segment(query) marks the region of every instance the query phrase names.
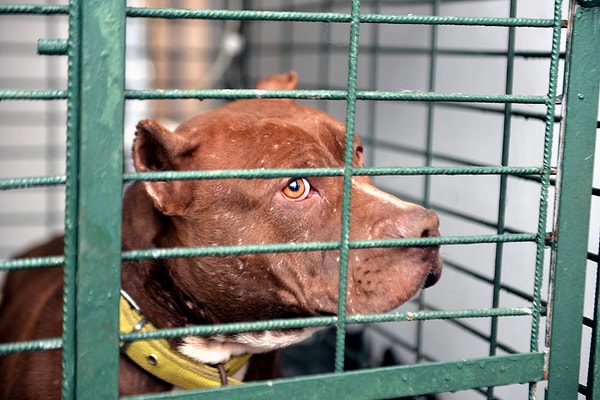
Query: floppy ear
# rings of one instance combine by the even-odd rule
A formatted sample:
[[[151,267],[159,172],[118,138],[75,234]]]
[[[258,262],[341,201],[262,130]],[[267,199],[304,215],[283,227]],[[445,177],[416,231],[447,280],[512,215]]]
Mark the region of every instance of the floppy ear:
[[[149,119],[138,122],[136,134],[133,146],[133,159],[136,172],[163,171],[177,170],[177,161],[183,155],[193,150],[196,146],[180,135],[172,132],[155,120]],[[144,188],[158,210],[167,215],[175,215],[184,210],[187,204],[185,200],[190,198],[179,192],[183,189],[180,181],[143,181]]]
[[[296,89],[297,85],[298,78],[296,72],[292,70],[285,74],[271,76],[263,79],[256,84],[256,89],[267,90],[291,90]]]

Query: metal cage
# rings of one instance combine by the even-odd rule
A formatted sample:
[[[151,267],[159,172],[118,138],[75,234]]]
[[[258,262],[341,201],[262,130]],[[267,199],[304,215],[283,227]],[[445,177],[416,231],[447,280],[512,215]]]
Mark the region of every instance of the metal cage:
[[[63,337],[19,343],[0,343],[0,354],[63,349],[63,398],[117,398],[119,343],[151,338],[316,326],[332,328],[308,343],[283,351],[284,361],[302,376],[207,390],[143,396],[149,398],[376,398],[413,397],[436,394],[441,398],[497,398],[600,399],[599,257],[597,244],[600,186],[594,173],[600,88],[600,4],[597,0],[543,1],[534,15],[519,1],[398,0],[202,2],[202,8],[174,1],[128,4],[118,0],[71,0],[68,4],[22,5],[0,3],[0,56],[7,67],[0,71],[1,232],[3,239],[0,271],[64,265],[64,300]],[[440,288],[425,293],[393,313],[346,316],[345,301],[340,301],[338,316],[177,328],[118,335],[119,270],[122,260],[164,257],[194,257],[329,249],[340,251],[340,288],[345,288],[348,251],[360,247],[412,246],[443,245],[446,267]],[[353,175],[370,175],[386,190],[437,211],[442,219],[442,238],[349,241],[349,199],[345,197],[340,241],[131,251],[121,252],[121,202],[124,183],[143,180],[261,178],[298,176],[342,175],[347,193]],[[130,122],[156,113],[172,119],[187,118],[169,104],[192,104],[185,111],[203,107],[198,100],[223,101],[254,97],[293,98],[325,110],[346,122],[348,144],[356,133],[366,142],[369,167],[353,168],[349,157],[343,169],[198,171],[153,173],[130,173],[124,136]],[[63,228],[66,236],[64,256],[22,259],[8,257],[25,242]],[[160,68],[205,68],[224,57],[227,61],[209,83],[160,80]],[[300,73],[300,90],[263,92],[247,88],[260,78],[294,68]],[[200,47],[196,37],[164,49],[159,22],[180,30],[178,38],[187,38],[182,21],[192,30],[204,23],[213,45]],[[310,348],[327,348],[331,355],[316,368],[296,354],[310,354]],[[30,62],[41,64],[28,75],[22,67]],[[177,60],[178,45],[185,46],[186,57]],[[358,332],[359,342],[352,347],[349,335]],[[381,361],[383,353],[392,356],[393,363]]]

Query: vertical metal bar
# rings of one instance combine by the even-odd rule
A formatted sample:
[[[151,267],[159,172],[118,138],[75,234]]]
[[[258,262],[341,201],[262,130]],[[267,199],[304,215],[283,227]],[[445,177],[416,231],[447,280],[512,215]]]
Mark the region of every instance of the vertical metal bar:
[[[547,400],[577,399],[578,387],[583,306],[587,256],[587,242],[591,201],[594,154],[600,84],[600,2],[581,1],[573,5],[571,12],[565,73],[565,93],[561,139],[559,173],[557,191],[557,208],[555,216],[555,250],[552,261],[551,316]]]
[[[438,36],[439,26],[434,24],[430,28],[431,35],[430,42],[428,92],[435,92],[436,85],[438,42]],[[433,161],[433,140],[435,103],[430,101],[427,105],[425,163],[426,166],[431,166]],[[423,339],[424,321],[417,321],[416,326],[416,362],[420,362],[423,358],[422,347]],[[431,180],[431,175],[424,175],[423,207],[429,208],[430,204]],[[432,15],[436,16],[439,15],[440,0],[433,0],[432,5]],[[424,309],[425,297],[425,292],[421,291],[418,296],[418,310]]]
[[[508,33],[506,67],[505,94],[513,94],[513,89],[514,73],[515,41],[516,27],[508,27]],[[495,252],[492,303],[492,308],[498,308],[500,301],[500,292],[502,280],[502,266],[504,243],[496,243]],[[501,165],[507,166],[509,161],[512,108],[512,104],[508,103],[504,105],[503,122],[503,136],[501,160]],[[500,179],[497,219],[497,224],[496,228],[498,234],[503,234],[505,229],[505,219],[508,179],[508,175],[501,175]],[[497,350],[498,332],[498,317],[491,317],[489,356],[496,355]],[[515,18],[517,7],[516,0],[511,0],[510,4],[509,15],[510,18]],[[494,399],[494,388],[490,386],[487,390],[487,399]]]
[[[69,5],[68,72],[67,128],[66,141],[66,183],[65,206],[65,246],[64,250],[65,256],[63,290],[63,337],[62,360],[62,399],[75,399],[75,330],[76,326],[75,317],[75,298],[76,270],[77,266],[78,198],[79,130],[79,114],[78,110],[80,86],[80,71],[79,52],[81,48],[80,41],[80,16],[78,3],[72,0]]]
[[[342,224],[340,246],[339,302],[338,307],[338,317],[336,339],[335,372],[343,372],[344,366],[344,359],[346,320],[347,276],[349,249],[350,219],[350,200],[352,181],[352,169],[355,120],[358,62],[358,53],[360,18],[360,0],[352,0],[349,48],[348,75],[346,122],[346,134],[343,187],[342,218]]]
[[[562,0],[556,0],[554,7],[554,20],[549,73],[548,100],[546,112],[543,162],[541,178],[541,186],[536,245],[536,269],[534,277],[532,327],[530,342],[530,351],[535,352],[539,350],[539,332],[542,307],[541,291],[546,247],[546,234],[551,164],[555,119],[558,79],[562,25]],[[530,399],[535,397],[534,387],[530,385]]]
[[[98,0],[76,1],[71,2],[70,70],[69,125],[70,146],[69,151],[69,210],[66,223],[68,241],[65,274],[65,328],[65,367],[64,398],[98,398],[109,399],[118,397],[118,307],[120,280],[122,173],[123,169],[122,142],[124,107],[125,2],[117,0]]]
[[[600,236],[598,239],[598,251],[596,260],[596,275],[595,298],[595,305],[593,319],[591,344],[590,345],[590,356],[588,368],[587,387],[587,393],[586,398],[591,400],[600,398]]]

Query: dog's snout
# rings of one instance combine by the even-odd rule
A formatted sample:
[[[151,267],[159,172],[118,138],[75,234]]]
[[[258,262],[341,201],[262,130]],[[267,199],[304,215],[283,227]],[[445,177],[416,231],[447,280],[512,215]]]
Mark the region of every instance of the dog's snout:
[[[406,238],[430,238],[439,236],[439,218],[435,212],[420,207],[402,218],[400,229],[400,236]]]

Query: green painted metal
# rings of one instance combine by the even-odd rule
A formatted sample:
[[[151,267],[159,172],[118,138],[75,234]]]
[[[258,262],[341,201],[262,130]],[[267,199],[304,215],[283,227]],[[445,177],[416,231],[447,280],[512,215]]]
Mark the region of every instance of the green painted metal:
[[[429,46],[429,50],[428,92],[435,92],[436,88],[436,81],[438,58],[438,45],[439,25],[432,25],[430,31],[431,38]],[[430,101],[427,105],[426,130],[426,139],[424,157],[426,158],[424,163],[426,167],[431,167],[433,162],[434,118],[435,112],[435,103]],[[423,350],[422,346],[424,329],[424,323],[418,320],[416,334],[417,338],[416,342],[415,361],[420,363],[423,359]],[[431,208],[430,200],[431,192],[431,175],[424,175],[424,181],[423,198],[422,205],[427,208]],[[439,16],[440,0],[435,0],[431,6],[431,14],[434,16]],[[423,291],[418,294],[418,309],[422,311],[425,307],[425,294]]]
[[[38,55],[68,55],[68,41],[65,39],[38,39]]]
[[[68,84],[66,150],[65,215],[64,219],[65,231],[63,286],[62,379],[62,400],[68,400],[76,398],[76,343],[77,327],[76,314],[77,310],[76,303],[77,262],[78,254],[77,240],[78,236],[78,190],[79,184],[78,173],[79,169],[80,117],[79,109],[81,85],[80,77],[82,68],[80,60],[80,9],[76,3],[70,2],[69,7],[68,74]]]
[[[255,98],[286,98],[332,100],[347,100],[348,92],[344,90],[290,90],[264,91],[253,89],[200,89],[196,90],[168,89],[161,90],[126,90],[126,99],[184,99],[188,98],[197,99],[232,99]],[[381,90],[375,91],[368,91],[356,90],[356,100],[414,101],[458,102],[501,103],[547,104],[547,96],[525,95],[495,95],[481,94],[435,93],[415,91],[385,91]],[[27,98],[30,92],[35,95],[35,91],[14,91],[15,98]],[[6,96],[13,94],[8,90]]]
[[[517,382],[537,381],[543,379],[542,372],[545,357],[540,353],[523,354],[476,359],[454,362],[432,363],[421,365],[386,368],[309,377],[304,377],[280,381],[272,381],[246,384],[242,387],[232,387],[221,389],[183,393],[141,396],[125,398],[133,400],[171,398],[180,400],[193,399],[229,398],[242,399],[325,399],[329,398],[360,399],[378,399],[438,392],[463,390],[481,385],[488,386],[497,386]]]
[[[375,398],[405,396],[531,382],[530,397],[534,396],[535,383],[544,379],[544,355],[539,352],[539,321],[547,311],[540,292],[547,244],[553,245],[555,267],[550,332],[547,400],[561,400],[577,397],[580,335],[584,280],[586,220],[589,205],[600,66],[600,25],[598,1],[580,1],[571,24],[561,158],[561,178],[558,183],[557,235],[548,238],[545,231],[550,177],[555,105],[562,25],[560,0],[555,1],[554,19],[515,18],[516,1],[511,1],[510,18],[436,16],[437,0],[431,16],[371,14],[362,13],[360,0],[352,0],[350,13],[159,9],[127,7],[119,0],[73,0],[66,6],[0,5],[0,14],[69,15],[69,39],[39,40],[39,55],[69,55],[69,86],[67,90],[0,90],[0,100],[68,101],[67,175],[0,179],[0,191],[67,184],[65,256],[1,261],[0,270],[31,268],[65,265],[64,338],[0,344],[0,354],[63,348],[63,398],[117,398],[118,342],[141,339],[319,326],[337,326],[335,374],[245,385],[241,387],[176,394],[173,398],[323,398]],[[190,98],[201,99],[288,98],[346,101],[346,158],[344,168],[162,172],[138,174],[122,174],[123,101]],[[347,89],[341,90],[293,90],[264,92],[257,90],[124,90],[125,17],[135,18],[329,22],[350,25]],[[123,335],[118,335],[118,295],[120,260],[174,257],[222,256],[249,253],[303,251],[340,250],[340,317],[307,318],[178,328]],[[252,179],[297,176],[342,176],[345,182],[340,241],[128,251],[120,254],[120,215],[122,182],[179,179]],[[493,286],[492,307],[476,310],[434,310],[422,299],[422,311],[345,317],[345,294],[348,250],[356,248],[426,245],[456,245],[496,243],[495,277],[490,278],[458,265],[452,267]],[[349,241],[349,210],[352,175],[422,175],[427,182],[433,175],[498,175],[501,188],[496,221],[472,220],[497,230],[495,235],[365,241]],[[456,362],[432,363],[343,373],[346,324],[398,321],[421,321],[447,319],[490,344],[490,357]],[[356,104],[360,101],[395,101],[428,102],[428,143],[425,150],[413,149],[415,154],[421,152],[427,161],[423,167],[353,168],[351,162]],[[427,24],[432,26],[429,91],[369,91],[357,89],[360,24]],[[508,52],[476,52],[507,59],[505,94],[435,93],[436,56],[440,54],[468,54],[467,50],[437,49],[436,27],[443,25],[508,27]],[[501,165],[476,165],[432,153],[431,135],[435,108],[456,106],[504,113],[504,150]],[[552,50],[534,57],[550,57],[548,95],[514,95],[511,90],[512,60],[526,53],[514,51],[515,28],[553,29]],[[542,166],[509,167],[508,154],[513,104],[545,104],[546,114],[522,115],[545,120],[545,145]],[[516,232],[505,226],[503,211],[509,176],[540,182],[539,222],[536,232]],[[506,285],[501,281],[502,251],[505,242],[533,242],[536,246],[535,283],[530,294]],[[496,356],[497,350],[516,353],[496,338],[496,321],[506,316],[531,319],[530,352]],[[498,308],[500,291],[510,292],[532,303],[524,308]],[[597,353],[590,366],[589,399],[599,393]],[[468,318],[487,318],[492,324],[491,332],[480,331],[460,322]],[[461,165],[449,167],[432,166],[435,157]],[[466,103],[501,104],[503,109],[494,109]],[[431,360],[417,345],[416,351],[423,360]],[[142,398],[172,398],[166,394]],[[595,316],[596,343],[600,340]],[[424,199],[429,204],[427,183]],[[372,65],[377,65],[375,52]]]
[[[289,252],[326,250],[334,250],[339,248],[339,242],[300,242],[292,244],[288,243],[256,245],[238,245],[199,247],[138,250],[123,252],[123,260],[146,259],[155,259],[171,257],[225,256],[245,254]],[[480,243],[515,242],[532,242],[537,239],[537,235],[530,233],[522,234],[486,235],[458,236],[451,236],[428,238],[413,238],[348,241],[348,247],[352,249],[378,247],[429,246],[449,244],[454,245]]]
[[[587,243],[598,107],[598,99],[600,91],[600,7],[584,7],[576,5],[569,24],[570,33],[567,56],[566,83],[561,141],[557,207],[555,229],[556,240],[552,266],[553,284],[551,296],[550,344],[547,400],[577,399],[578,390],[582,319],[587,251]]]
[[[587,399],[600,398],[600,238],[599,236],[598,252],[596,256],[596,276],[595,299],[595,303],[592,327],[592,336],[590,346],[590,360],[588,366],[588,371],[586,393]]]
[[[497,242],[495,252],[492,299],[492,308],[498,308],[500,303],[502,275],[502,264],[504,248],[504,242]],[[515,39],[516,31],[515,27],[509,27],[508,32],[506,64],[505,94],[512,94],[513,90],[515,54]],[[503,126],[503,138],[501,152],[501,165],[505,166],[509,165],[512,112],[512,104],[508,103],[504,105]],[[501,175],[499,185],[499,196],[497,210],[497,219],[496,230],[498,234],[504,234],[506,226],[506,205],[508,181],[508,175]],[[490,320],[490,338],[489,355],[492,356],[496,355],[498,350],[498,329],[499,319],[495,317]],[[509,16],[515,19],[517,5],[515,0],[510,0]],[[487,399],[492,400],[494,397],[494,387],[492,386],[486,390]]]
[[[67,211],[66,215],[64,337],[63,364],[63,398],[115,398],[118,393],[118,308],[120,281],[121,247],[121,208],[123,157],[122,140],[124,108],[125,8],[122,1],[87,0],[70,2],[69,69],[69,134],[67,176]]]
[[[175,19],[203,19],[234,20],[271,21],[325,22],[344,23],[351,23],[355,22],[362,23],[397,24],[457,25],[466,26],[474,25],[489,26],[516,26],[541,28],[553,26],[553,20],[549,19],[515,18],[473,17],[438,16],[410,15],[355,14],[349,13],[329,13],[307,12],[277,11],[265,11],[257,12],[253,10],[190,10],[163,8],[161,9],[129,7],[127,14],[130,17],[160,18]]]
[[[555,111],[557,94],[561,36],[563,27],[562,14],[562,1],[557,0],[554,5],[554,20],[548,84],[548,100],[545,119],[544,148],[542,166],[542,172],[540,176],[540,196],[537,233],[536,264],[534,277],[533,298],[532,303],[535,311],[532,316],[532,325],[530,339],[530,351],[537,351],[540,345],[540,321],[546,306],[542,300],[542,286],[545,263],[545,254],[548,243],[545,231],[547,229],[548,201],[552,170],[552,146],[554,135],[554,124],[556,120]],[[536,383],[530,383],[529,399],[536,399]]]
[[[62,346],[62,338],[54,338],[52,339],[47,339],[26,341],[22,342],[10,343],[6,343],[0,344],[0,356],[15,353],[21,352],[36,351],[43,351],[56,349],[60,349]]]
[[[247,332],[280,329],[291,329],[297,327],[333,326],[337,323],[339,317],[313,317],[311,318],[301,318],[252,322],[196,326],[179,328],[163,329],[147,332],[139,332],[121,335],[121,339],[125,342],[144,339],[173,338],[185,336],[200,336],[241,332]],[[358,315],[347,316],[345,321],[349,324],[361,324],[368,323],[448,319],[471,318],[480,318],[500,316],[532,316],[532,308],[495,308],[493,309],[459,310],[433,310],[414,312],[393,312],[380,314]]]
[[[346,308],[348,273],[348,268],[350,233],[350,211],[352,180],[352,168],[354,153],[355,122],[357,81],[358,77],[358,47],[360,20],[360,0],[353,0],[351,6],[350,39],[348,61],[348,76],[346,106],[346,121],[343,187],[343,194],[341,220],[341,234],[339,252],[340,262],[338,300],[338,310],[336,338],[335,371],[341,373],[344,369],[344,358],[345,340],[347,321]]]
[[[336,100],[346,100],[348,95],[346,90],[290,90],[264,91],[253,89],[159,89],[137,90],[130,89],[125,91],[125,98],[130,99],[146,100],[157,99],[223,99],[227,100],[253,98],[284,98],[307,99]],[[546,96],[526,95],[498,95],[476,94],[436,93],[413,91],[363,91],[357,90],[356,95],[357,100],[415,101],[501,103],[546,104],[547,100]],[[0,95],[0,100],[53,100],[64,99],[68,96],[66,91],[58,90],[1,90]]]

